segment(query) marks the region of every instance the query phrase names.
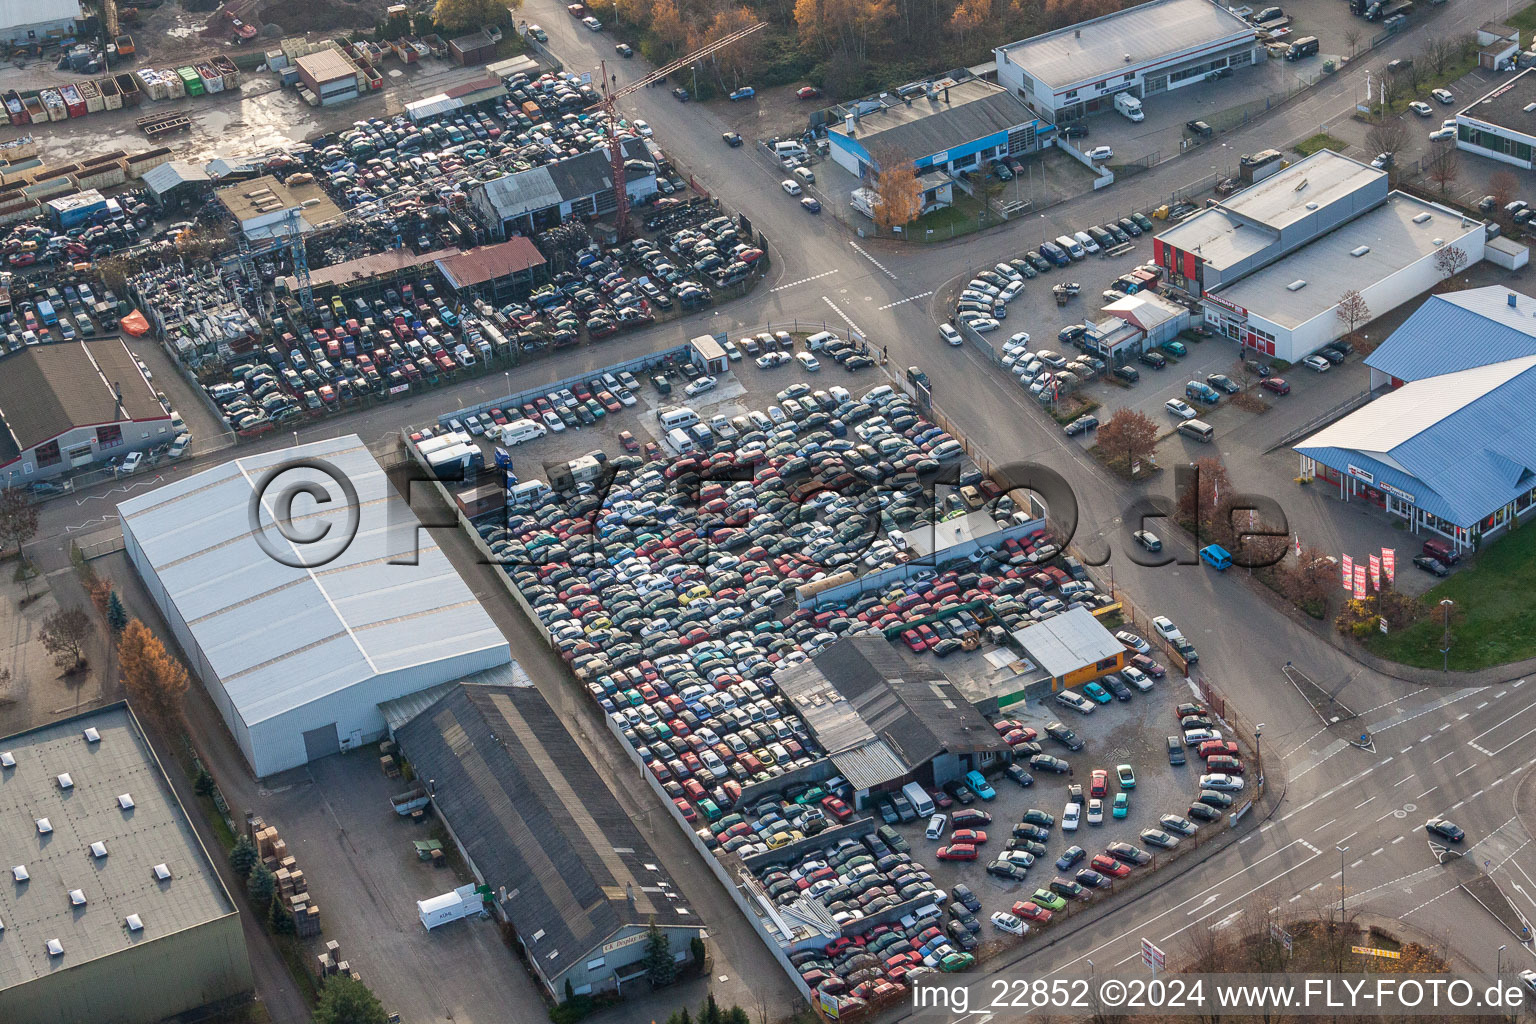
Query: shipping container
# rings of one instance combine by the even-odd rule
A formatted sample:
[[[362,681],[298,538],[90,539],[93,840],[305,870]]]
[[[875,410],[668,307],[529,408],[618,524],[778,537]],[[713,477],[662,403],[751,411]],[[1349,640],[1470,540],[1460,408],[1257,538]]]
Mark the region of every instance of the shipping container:
[[[103,96],[95,82],[87,80],[79,83],[78,88],[80,94],[86,105],[87,111],[93,113],[100,112],[105,109]]]
[[[4,96],[7,117],[13,126],[23,126],[31,121],[21,97],[16,91],[12,90]]]
[[[133,74],[119,74],[113,77],[120,94],[120,106],[125,107],[135,106],[141,103],[143,99],[143,94],[139,87],[138,81]]]
[[[202,62],[195,65],[194,69],[205,93],[209,95],[224,92],[223,75],[213,68],[212,63]]]
[[[59,88],[60,96],[65,105],[69,118],[82,117],[87,113],[86,103],[77,86],[72,83]]]

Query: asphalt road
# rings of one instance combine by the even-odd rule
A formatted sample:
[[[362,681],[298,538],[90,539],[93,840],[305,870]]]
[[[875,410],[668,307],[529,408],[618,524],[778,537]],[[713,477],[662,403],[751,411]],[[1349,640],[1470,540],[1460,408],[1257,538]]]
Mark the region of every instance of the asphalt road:
[[[1533,762],[1522,758],[1536,732],[1536,689],[1517,682],[1475,690],[1417,687],[1367,671],[1279,612],[1235,571],[1222,577],[1196,566],[1143,567],[1126,558],[1124,511],[1142,491],[1107,476],[977,350],[944,346],[937,337],[938,297],[958,278],[1061,231],[1151,206],[1208,171],[1198,152],[1004,228],[942,245],[903,248],[860,241],[831,217],[812,217],[776,188],[777,174],[748,149],[727,149],[718,138],[724,126],[704,104],[680,105],[659,87],[625,99],[624,113],[648,119],[674,160],[767,235],[775,258],[771,278],[743,301],[615,341],[565,352],[535,365],[549,380],[673,344],[704,326],[731,331],[794,320],[853,325],[876,346],[888,346],[893,368],[919,362],[933,379],[938,404],[994,462],[1034,461],[1060,472],[1074,488],[1081,518],[1076,541],[1092,561],[1109,558],[1116,583],[1150,614],[1171,613],[1203,653],[1202,665],[1249,721],[1261,723],[1270,783],[1287,787],[1275,814],[1239,842],[1097,919],[1061,923],[1054,943],[1033,942],[1022,959],[965,980],[983,989],[990,979],[1082,970],[1090,957],[1099,971],[1135,972],[1140,939],[1146,936],[1173,954],[1199,929],[1230,928],[1257,908],[1300,917],[1344,893],[1348,908],[1394,918],[1440,937],[1473,963],[1485,963],[1506,943],[1504,962],[1525,969],[1536,957],[1459,888],[1431,851],[1421,825],[1430,815],[1449,814],[1468,830],[1467,849],[1529,917],[1536,918],[1536,865],[1519,802]],[[1363,88],[1364,66],[1351,66],[1292,102],[1223,139],[1235,153],[1265,148],[1347,115]],[[353,429],[366,438],[430,420],[444,408],[504,395],[506,382],[494,376],[305,428],[300,437]],[[622,83],[644,73],[644,63],[615,58],[612,35],[581,29],[553,0],[529,0],[521,15],[544,26],[569,69],[582,70],[605,58]],[[38,544],[57,544],[89,522],[101,529],[104,487],[46,505]],[[1350,720],[1326,727],[1281,671],[1291,661],[1356,713]],[[1493,0],[1469,0],[1443,12],[1430,26],[1436,34],[1463,31],[1502,14]],[[1376,55],[1377,61],[1415,50],[1425,28],[1416,25]],[[1348,743],[1369,730],[1374,751]],[[255,447],[282,446],[289,436],[275,434]],[[196,462],[163,470],[178,474],[198,467]],[[1009,332],[1033,326],[1009,321]]]

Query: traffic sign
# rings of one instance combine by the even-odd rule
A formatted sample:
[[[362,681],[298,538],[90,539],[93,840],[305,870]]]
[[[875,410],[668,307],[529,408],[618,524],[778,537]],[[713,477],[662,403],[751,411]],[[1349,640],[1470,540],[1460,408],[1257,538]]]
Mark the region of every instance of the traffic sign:
[[[1273,940],[1282,944],[1289,955],[1293,950],[1293,940],[1291,934],[1279,925],[1277,923],[1271,922],[1269,926],[1270,935]]]
[[[1351,946],[1352,952],[1362,955],[1396,960],[1401,958],[1400,952],[1369,947]]]
[[[1160,970],[1165,969],[1166,963],[1166,954],[1148,939],[1142,938],[1141,943],[1141,957],[1145,966],[1155,974]]]

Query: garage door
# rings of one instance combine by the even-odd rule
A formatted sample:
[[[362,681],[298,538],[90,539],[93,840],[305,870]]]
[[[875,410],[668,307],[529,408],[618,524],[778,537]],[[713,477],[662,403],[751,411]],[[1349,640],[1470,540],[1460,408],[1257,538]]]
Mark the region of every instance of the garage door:
[[[304,732],[303,736],[307,761],[313,761],[340,752],[338,731],[334,722],[323,727]]]

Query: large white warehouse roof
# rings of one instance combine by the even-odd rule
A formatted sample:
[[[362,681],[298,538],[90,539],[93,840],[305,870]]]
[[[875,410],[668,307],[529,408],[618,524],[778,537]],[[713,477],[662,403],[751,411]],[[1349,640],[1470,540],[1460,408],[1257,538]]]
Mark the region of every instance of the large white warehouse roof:
[[[451,564],[401,498],[358,436],[350,435],[240,458],[120,503],[124,535],[159,582],[147,579],[163,609],[173,609],[224,691],[234,712],[247,728],[373,678],[479,652],[492,664],[508,661],[507,643]],[[301,495],[293,498],[288,534],[330,532],[323,543],[298,546],[285,540],[272,519],[283,491],[308,481],[334,497],[328,506]],[[357,491],[351,508],[338,484],[317,468],[287,468],[300,460],[322,460]],[[339,543],[352,533],[346,522],[355,513],[357,526],[351,543]],[[399,694],[373,694],[373,703]]]

